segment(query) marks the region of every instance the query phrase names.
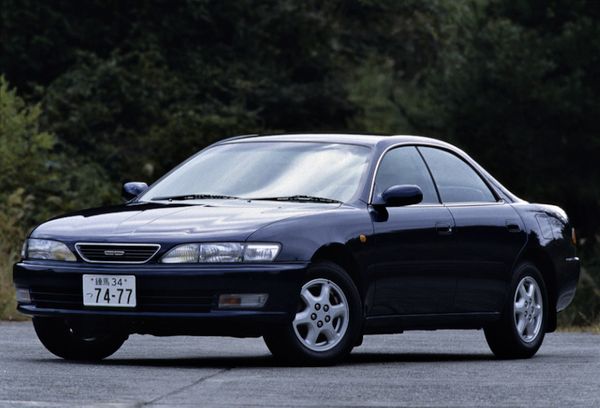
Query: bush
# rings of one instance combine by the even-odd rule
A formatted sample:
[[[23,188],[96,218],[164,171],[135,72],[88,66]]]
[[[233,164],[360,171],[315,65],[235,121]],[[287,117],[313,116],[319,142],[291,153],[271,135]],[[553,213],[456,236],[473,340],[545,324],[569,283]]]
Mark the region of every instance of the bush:
[[[25,196],[24,189],[19,188],[10,195],[7,200],[0,205],[0,233],[2,237],[0,245],[0,319],[5,319],[12,320],[19,317],[15,312],[16,303],[12,283],[12,276],[11,271],[12,265],[19,259],[19,253],[18,249],[25,236],[26,232],[23,226],[26,215],[33,205],[33,201],[31,196]]]
[[[109,193],[111,189],[102,170],[97,165],[81,162],[73,158],[58,143],[55,135],[40,130],[40,118],[41,110],[39,105],[29,105],[11,89],[4,77],[0,76],[0,187],[0,269],[0,319],[16,319],[14,294],[12,282],[12,264],[18,260],[20,248],[29,230],[36,224],[56,214],[83,206],[90,206],[107,202],[115,198]]]
[[[572,305],[559,315],[559,325],[562,327],[573,327],[600,328],[600,248],[595,248],[590,251],[585,251],[580,255],[583,261],[582,271],[575,298]]]
[[[23,100],[17,96],[15,90],[10,90],[4,78],[0,76],[0,183],[1,187],[0,196],[0,318],[12,318],[16,316],[14,310],[15,303],[12,285],[11,267],[18,257],[19,248],[34,217],[35,206],[35,197],[31,191],[47,173],[47,167],[50,160],[50,153],[56,141],[51,134],[39,131],[38,122],[40,114],[39,106],[28,107]]]

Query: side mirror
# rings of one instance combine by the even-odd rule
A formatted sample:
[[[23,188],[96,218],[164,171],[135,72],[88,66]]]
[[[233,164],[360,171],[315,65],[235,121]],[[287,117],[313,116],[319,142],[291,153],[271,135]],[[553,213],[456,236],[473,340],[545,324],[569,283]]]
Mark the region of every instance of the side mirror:
[[[136,197],[142,193],[147,190],[148,186],[145,182],[128,182],[123,185],[122,192],[122,197],[128,201]]]
[[[380,205],[388,207],[394,207],[405,206],[413,204],[417,204],[421,202],[423,198],[422,190],[416,185],[395,185],[389,187],[381,194],[374,198],[373,203],[375,205]]]

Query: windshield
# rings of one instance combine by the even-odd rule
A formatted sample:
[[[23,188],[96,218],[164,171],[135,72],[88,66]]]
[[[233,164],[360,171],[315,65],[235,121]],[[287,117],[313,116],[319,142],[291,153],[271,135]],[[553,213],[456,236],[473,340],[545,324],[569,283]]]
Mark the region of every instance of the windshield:
[[[356,194],[368,163],[370,149],[362,146],[330,143],[304,142],[243,142],[219,145],[206,150],[177,168],[157,183],[140,198],[144,201],[169,199],[217,198],[271,199],[300,197],[319,198],[344,202],[349,200]]]

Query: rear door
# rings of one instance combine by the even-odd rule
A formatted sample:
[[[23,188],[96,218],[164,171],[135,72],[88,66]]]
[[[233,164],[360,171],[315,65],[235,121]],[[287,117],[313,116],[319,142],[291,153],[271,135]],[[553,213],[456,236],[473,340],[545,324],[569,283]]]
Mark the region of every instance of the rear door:
[[[526,241],[526,235],[522,221],[511,205],[499,199],[477,171],[464,160],[452,152],[438,148],[421,146],[419,149],[427,163],[436,184],[442,202],[452,215],[455,224],[452,238],[448,244],[453,256],[453,268],[456,272],[457,284],[454,308],[455,312],[496,312],[501,311],[511,278],[513,264]]]
[[[447,245],[450,243],[453,220],[449,210],[441,204],[431,177],[423,160],[415,146],[405,146],[392,149],[385,154],[379,166],[375,181],[374,194],[379,194],[392,185],[410,184],[419,186],[423,192],[423,200],[420,204],[401,207],[374,208],[372,214],[373,218],[374,232],[372,249],[373,253],[370,274],[375,277],[376,289],[370,315],[403,315],[447,313],[452,306],[456,282],[454,274],[447,268],[452,256]]]

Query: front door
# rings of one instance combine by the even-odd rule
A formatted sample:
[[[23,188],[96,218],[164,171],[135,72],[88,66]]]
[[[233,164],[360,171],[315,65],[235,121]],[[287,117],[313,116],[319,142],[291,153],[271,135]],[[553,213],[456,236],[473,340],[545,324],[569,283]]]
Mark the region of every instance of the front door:
[[[393,149],[386,153],[381,162],[376,176],[374,194],[379,194],[392,185],[410,184],[419,186],[423,192],[423,201],[419,204],[402,207],[371,208],[374,230],[372,260],[369,273],[377,283],[372,307],[369,314],[373,316],[384,316],[445,313],[449,312],[454,300],[456,278],[448,268],[452,255],[447,248],[452,238],[453,220],[448,209],[441,204],[430,174],[420,154],[414,146],[405,146]]]

